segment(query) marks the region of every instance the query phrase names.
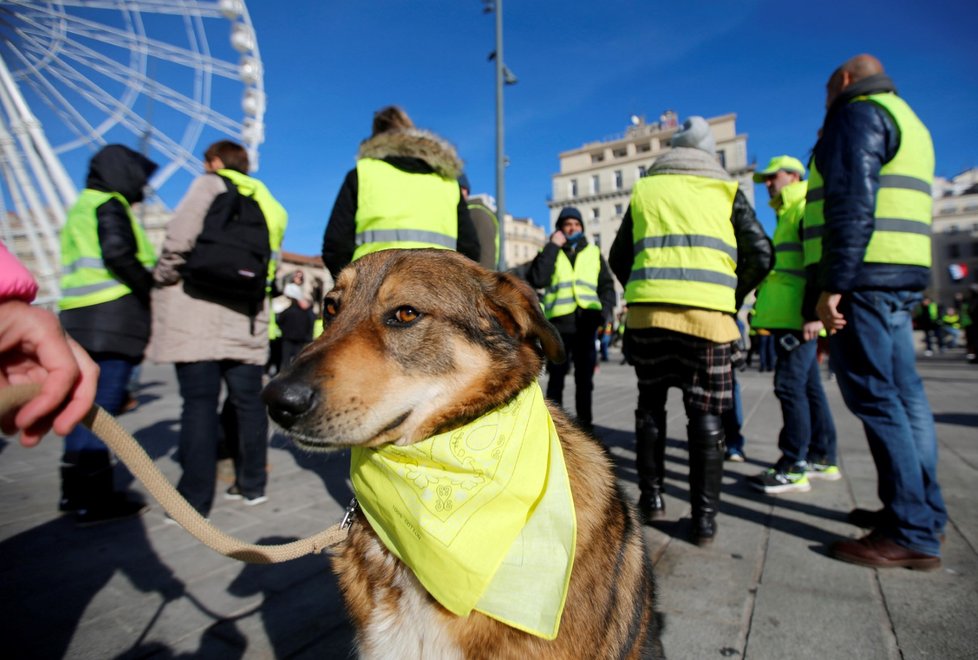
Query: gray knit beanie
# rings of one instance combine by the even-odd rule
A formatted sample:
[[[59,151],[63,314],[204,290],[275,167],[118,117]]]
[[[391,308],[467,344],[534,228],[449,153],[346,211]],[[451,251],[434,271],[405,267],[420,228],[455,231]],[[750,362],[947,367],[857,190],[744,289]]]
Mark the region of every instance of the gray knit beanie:
[[[671,137],[671,146],[693,148],[715,155],[716,151],[715,139],[706,120],[700,116],[690,116],[684,123],[682,128]]]

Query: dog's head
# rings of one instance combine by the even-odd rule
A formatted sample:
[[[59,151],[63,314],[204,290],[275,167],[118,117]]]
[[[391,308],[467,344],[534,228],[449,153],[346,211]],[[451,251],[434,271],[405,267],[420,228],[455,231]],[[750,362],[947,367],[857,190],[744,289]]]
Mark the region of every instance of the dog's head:
[[[324,301],[324,333],[301,353],[286,372],[269,383],[262,395],[272,418],[304,448],[320,450],[355,445],[410,444],[469,421],[505,402],[536,379],[542,366],[543,355],[558,363],[564,356],[559,335],[543,316],[536,296],[526,283],[511,275],[492,272],[451,250],[389,250],[366,255],[342,271]]]

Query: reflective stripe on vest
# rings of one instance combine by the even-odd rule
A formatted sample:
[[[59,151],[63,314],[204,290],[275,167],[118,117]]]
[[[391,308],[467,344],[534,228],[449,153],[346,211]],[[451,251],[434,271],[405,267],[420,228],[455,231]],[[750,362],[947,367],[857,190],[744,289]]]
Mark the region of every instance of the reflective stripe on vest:
[[[934,152],[929,132],[905,101],[890,92],[854,98],[852,102],[874,102],[888,112],[896,124],[900,134],[900,144],[894,157],[881,167],[874,211],[874,230],[866,249],[863,262],[931,267],[932,186],[934,170]],[[806,266],[820,262],[822,254],[821,240],[824,230],[824,195],[823,180],[813,159],[810,165],[811,174],[803,234]]]
[[[436,174],[408,173],[382,160],[364,158],[357,161],[358,193],[356,220],[356,246],[352,259],[358,259],[366,254],[386,249],[432,248],[457,249],[458,207],[461,193],[457,181],[444,178]]]
[[[751,325],[756,328],[801,330],[804,323],[802,311],[805,283],[800,235],[800,226],[805,211],[806,181],[798,181],[783,187],[780,192],[780,205],[777,209],[777,223],[772,240],[775,250],[775,264],[758,289],[753,314],[750,320]]]
[[[737,182],[697,176],[668,174],[646,176],[634,185],[629,208],[633,219],[633,236],[634,258],[631,275],[625,289],[626,302],[655,302],[734,312],[735,304],[737,249],[731,216]]]
[[[546,318],[550,319],[574,313],[577,308],[601,310],[602,306],[597,291],[600,268],[600,250],[594,245],[588,245],[576,255],[573,265],[562,249],[558,253],[550,285],[545,292],[542,302]]]
[[[233,170],[221,169],[216,173],[231,180],[240,194],[254,199],[264,215],[269,234],[270,258],[266,282],[269,289],[274,281],[277,270],[277,266],[281,259],[281,248],[287,226],[288,218],[286,210],[272,195],[264,183],[257,179]]]
[[[129,217],[136,244],[136,259],[149,270],[155,265],[155,251],[142,228],[136,220],[126,199],[119,193],[84,189],[68,213],[66,222],[60,233],[62,269],[60,284],[62,296],[58,303],[59,308],[63,310],[85,307],[100,304],[121,298],[131,292],[130,288],[110,273],[103,262],[98,233],[97,209],[111,199],[119,200]]]

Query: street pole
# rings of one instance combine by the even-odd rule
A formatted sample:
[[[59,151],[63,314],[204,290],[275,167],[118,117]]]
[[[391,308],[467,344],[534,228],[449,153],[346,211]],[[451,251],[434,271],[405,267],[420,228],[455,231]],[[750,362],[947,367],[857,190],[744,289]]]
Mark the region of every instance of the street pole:
[[[496,24],[496,49],[495,53],[496,77],[496,192],[497,218],[499,225],[499,239],[498,270],[503,272],[506,268],[505,235],[505,176],[504,119],[503,98],[505,61],[503,51],[503,0],[494,0],[494,4]]]

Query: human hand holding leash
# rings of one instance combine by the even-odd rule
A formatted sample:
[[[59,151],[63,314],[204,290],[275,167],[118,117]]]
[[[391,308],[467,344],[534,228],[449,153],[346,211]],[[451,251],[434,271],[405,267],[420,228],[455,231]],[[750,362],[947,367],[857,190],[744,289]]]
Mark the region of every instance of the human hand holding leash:
[[[4,433],[12,434],[19,431],[21,444],[27,447],[36,445],[51,428],[60,435],[67,435],[93,407],[99,368],[78,344],[66,336],[56,316],[48,311],[19,300],[0,302],[0,386],[34,383],[41,385],[40,393],[24,405],[13,410],[0,419],[0,425]]]

